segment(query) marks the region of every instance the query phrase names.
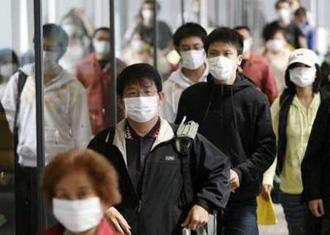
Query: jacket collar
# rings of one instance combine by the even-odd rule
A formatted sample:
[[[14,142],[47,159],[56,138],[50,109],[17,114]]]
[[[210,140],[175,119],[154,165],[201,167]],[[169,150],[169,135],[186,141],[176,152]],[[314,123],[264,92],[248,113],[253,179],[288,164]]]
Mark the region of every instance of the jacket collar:
[[[126,139],[127,137],[126,134],[126,119],[125,119],[118,123],[115,129],[115,133],[112,145],[116,146],[121,153],[124,159],[126,166],[127,164]],[[151,151],[160,144],[168,141],[174,138],[175,136],[174,132],[172,128],[168,122],[164,119],[160,118],[160,126],[159,133],[157,137],[152,146]]]

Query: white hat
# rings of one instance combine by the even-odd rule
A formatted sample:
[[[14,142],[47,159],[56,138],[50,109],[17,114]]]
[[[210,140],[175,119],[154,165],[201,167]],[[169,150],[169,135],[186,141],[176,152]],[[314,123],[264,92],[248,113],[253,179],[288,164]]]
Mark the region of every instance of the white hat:
[[[319,65],[320,64],[319,59],[315,52],[311,50],[303,48],[301,48],[293,51],[290,55],[288,61],[288,66],[289,66],[295,63],[301,63],[311,67],[314,67],[316,63],[317,64]]]

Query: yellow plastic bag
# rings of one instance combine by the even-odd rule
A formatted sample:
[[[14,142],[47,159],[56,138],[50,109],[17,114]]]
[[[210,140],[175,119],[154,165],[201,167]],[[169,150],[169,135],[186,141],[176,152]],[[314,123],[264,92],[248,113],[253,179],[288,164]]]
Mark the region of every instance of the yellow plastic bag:
[[[270,194],[268,194],[268,198],[267,200],[260,195],[257,198],[257,221],[258,225],[273,225],[277,223],[277,219],[275,210]]]

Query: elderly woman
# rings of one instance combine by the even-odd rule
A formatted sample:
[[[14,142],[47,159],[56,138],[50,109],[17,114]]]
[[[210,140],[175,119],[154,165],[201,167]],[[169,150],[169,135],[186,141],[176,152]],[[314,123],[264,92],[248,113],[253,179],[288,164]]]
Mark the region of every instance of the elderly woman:
[[[111,206],[120,202],[121,197],[118,190],[117,174],[109,162],[100,155],[90,150],[71,150],[55,157],[45,168],[42,185],[46,200],[52,206],[53,214],[60,223],[41,233],[41,235],[114,235],[118,234],[112,226],[107,221],[104,217],[106,210]]]

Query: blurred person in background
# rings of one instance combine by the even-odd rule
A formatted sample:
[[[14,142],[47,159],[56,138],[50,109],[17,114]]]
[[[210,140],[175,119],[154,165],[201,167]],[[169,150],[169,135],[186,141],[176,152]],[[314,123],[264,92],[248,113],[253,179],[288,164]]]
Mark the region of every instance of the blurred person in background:
[[[76,77],[84,86],[87,90],[89,116],[93,134],[97,133],[103,129],[110,126],[111,110],[117,107],[111,107],[111,61],[110,63],[111,55],[111,44],[110,46],[111,30],[107,27],[101,27],[96,29],[93,35],[93,52],[86,56],[87,57],[78,63]],[[118,59],[116,59],[116,70],[118,75],[126,66],[125,63]],[[118,119],[121,120],[121,115],[118,111]]]
[[[54,215],[58,222],[58,224],[40,233],[40,235],[120,235],[120,233],[116,232],[112,224],[109,224],[104,217],[107,209],[119,203],[121,199],[118,183],[118,178],[114,168],[104,157],[91,150],[70,150],[56,156],[44,169],[42,183],[42,187],[46,202],[52,210]]]
[[[316,41],[317,43],[316,35],[316,31],[314,26],[313,26],[308,22],[306,9],[303,7],[299,7],[294,13],[294,22],[301,30],[305,36],[307,41],[307,47],[310,49],[315,51],[316,49]]]
[[[154,6],[154,0],[145,0],[140,8],[138,17],[137,24],[128,30],[125,37],[127,41],[130,41],[136,31],[141,35],[141,39],[145,42],[152,46],[154,45],[154,7],[157,8],[157,12],[161,11],[159,2],[156,2],[156,6]],[[157,39],[158,37],[157,46],[160,50],[164,50],[172,47],[171,43],[172,41],[172,32],[168,24],[163,21],[157,20],[158,28],[158,32]]]
[[[321,85],[321,89],[323,89],[326,93],[326,90],[329,94],[330,96],[330,49],[329,49],[325,56],[325,58],[321,66],[321,79],[322,77]]]
[[[76,64],[82,59],[90,52],[91,36],[94,30],[94,27],[91,21],[88,17],[83,9],[77,8],[72,8],[67,14],[63,16],[60,23],[63,28],[69,37],[68,48],[66,52],[63,56],[60,61],[60,65],[65,69],[71,73],[75,75]]]
[[[276,84],[271,66],[267,60],[262,56],[255,53],[252,49],[253,43],[253,39],[249,27],[245,26],[238,26],[234,28],[244,39],[243,44],[243,59],[241,65],[243,69],[243,74],[250,78],[261,91],[267,96],[270,103],[271,104],[277,96],[277,89]]]
[[[291,52],[293,49],[287,42],[283,29],[279,28],[274,28],[272,32],[268,36],[270,37],[265,38],[266,42],[265,43],[265,47],[263,47],[261,51],[261,55],[265,57],[268,61],[272,68],[277,88],[278,94],[281,94],[285,87],[285,83],[284,76],[287,65],[287,61]]]
[[[153,57],[152,56],[152,49],[150,45],[144,41],[142,39],[141,35],[137,32],[135,32],[132,37],[128,43],[126,48],[124,48],[123,55],[121,58],[127,65],[130,65],[136,63],[145,63],[152,64]]]
[[[16,54],[13,50],[8,48],[3,48],[5,49],[0,49],[0,100],[2,99],[5,88],[8,82],[10,77],[15,73],[16,73],[19,67],[19,62],[18,58]]]
[[[309,235],[315,233],[311,233],[311,220],[307,204],[302,202],[302,196],[303,188],[301,172],[301,164],[303,160],[314,121],[322,99],[326,99],[326,94],[320,92],[320,83],[321,81],[318,56],[311,50],[307,49],[297,49],[291,53],[289,58],[285,75],[285,79],[287,87],[280,96],[274,102],[271,108],[273,126],[277,139],[277,148],[278,152],[277,159],[270,168],[264,175],[263,186],[263,196],[270,190],[276,168],[280,178],[281,202],[283,208],[289,231],[289,235]]]
[[[292,14],[293,14],[289,0],[277,0],[275,4],[275,8],[278,15],[278,19],[266,25],[263,30],[262,34],[264,41],[267,41],[267,38],[269,38],[271,33],[273,32],[274,28],[279,28],[283,29],[284,32],[288,42],[292,47],[297,48],[303,47],[306,48],[307,46],[306,38],[302,31],[301,30],[292,20]]]
[[[177,114],[177,110],[180,97],[184,89],[198,82],[205,82],[208,74],[208,69],[206,60],[206,56],[204,48],[204,42],[207,36],[207,33],[203,27],[196,23],[186,23],[178,28],[173,37],[173,42],[177,52],[181,55],[180,67],[174,72],[170,76],[163,84],[163,91],[165,95],[165,102],[161,110],[161,116],[170,122],[174,122]]]
[[[81,83],[75,79],[59,65],[59,61],[65,52],[68,44],[68,37],[64,30],[58,25],[54,24],[44,24],[43,29],[43,66],[44,72],[43,76],[44,88],[44,115],[45,163],[47,164],[50,159],[58,153],[74,148],[85,148],[92,137],[88,114],[87,99],[85,90]],[[37,211],[37,202],[36,204],[38,182],[37,175],[36,111],[35,74],[35,63],[20,68],[18,72],[11,77],[7,85],[1,102],[5,110],[10,129],[15,135],[16,164],[15,171],[16,234],[28,235],[37,234],[37,224],[35,220]]]

